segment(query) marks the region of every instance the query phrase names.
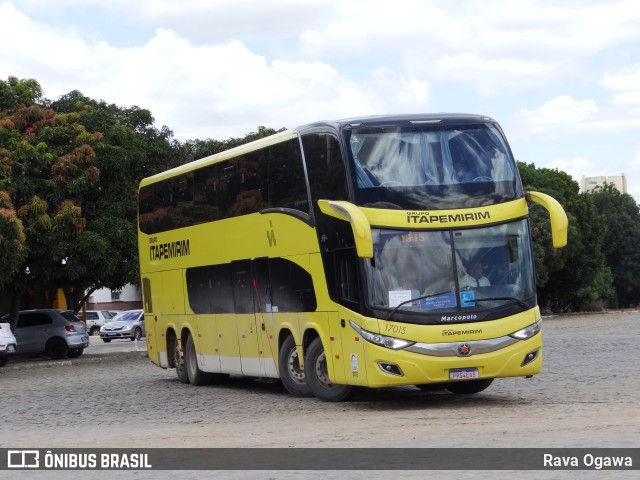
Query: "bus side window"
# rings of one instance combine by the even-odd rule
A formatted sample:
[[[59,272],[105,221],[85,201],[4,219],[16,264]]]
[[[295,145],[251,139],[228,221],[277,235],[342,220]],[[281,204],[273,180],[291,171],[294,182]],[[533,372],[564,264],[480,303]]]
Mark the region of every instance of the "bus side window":
[[[142,280],[143,291],[144,309],[146,313],[152,313],[153,311],[151,291],[151,279],[144,277]]]
[[[305,134],[302,139],[312,200],[316,201],[320,199],[343,200],[347,199],[346,177],[344,164],[341,153],[339,142],[335,136],[324,133]]]
[[[274,145],[269,147],[268,156],[262,163],[266,162],[266,169],[263,169],[262,187],[264,191],[268,192],[268,207],[295,209],[309,214],[309,206],[301,152],[297,138],[289,141]]]
[[[308,272],[298,265],[290,260],[279,258],[269,259],[269,272],[274,305],[278,306],[279,311],[295,312],[306,311],[315,311],[317,306],[315,293],[311,276]]]
[[[335,251],[336,281],[337,292],[338,299],[350,302],[359,302],[357,276],[357,267],[355,249],[348,249]]]
[[[233,293],[229,268],[229,264],[208,266],[188,268],[186,272],[187,290],[189,305],[194,312],[199,314],[220,313],[234,313]]]

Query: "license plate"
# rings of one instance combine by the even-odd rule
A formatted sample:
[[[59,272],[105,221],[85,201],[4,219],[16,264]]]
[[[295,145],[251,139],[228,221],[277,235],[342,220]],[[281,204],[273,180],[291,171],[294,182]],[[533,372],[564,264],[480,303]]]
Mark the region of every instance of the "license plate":
[[[113,336],[117,335],[116,333],[108,332],[107,335],[109,336]]]
[[[461,380],[474,379],[478,379],[479,377],[478,369],[475,367],[471,367],[473,368],[451,369],[449,372],[449,376],[450,380]]]

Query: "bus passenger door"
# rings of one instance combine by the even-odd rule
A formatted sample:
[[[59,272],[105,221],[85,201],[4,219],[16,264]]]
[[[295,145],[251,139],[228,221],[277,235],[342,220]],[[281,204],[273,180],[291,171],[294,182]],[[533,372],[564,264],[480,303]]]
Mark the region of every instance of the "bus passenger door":
[[[277,360],[277,345],[276,324],[280,323],[275,321],[279,315],[277,306],[273,305],[273,294],[269,271],[269,258],[259,258],[254,261],[254,285],[256,321],[258,328],[258,345],[262,371],[262,375],[269,378],[277,378],[278,374],[276,366]]]
[[[239,345],[241,373],[248,376],[263,376],[263,371],[260,358],[258,340],[260,331],[256,322],[253,287],[253,277],[251,269],[251,261],[243,260],[231,263],[231,271],[235,306],[237,333]]]

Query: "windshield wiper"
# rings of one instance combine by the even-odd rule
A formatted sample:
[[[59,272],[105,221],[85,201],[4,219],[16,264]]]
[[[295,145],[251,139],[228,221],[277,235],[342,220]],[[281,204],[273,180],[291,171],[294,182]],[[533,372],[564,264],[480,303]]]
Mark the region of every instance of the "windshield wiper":
[[[406,304],[414,302],[418,300],[427,299],[433,297],[435,297],[450,293],[452,291],[446,291],[442,292],[433,294],[418,296],[418,297],[407,300],[400,303],[389,313],[387,320],[390,320],[393,315],[397,312],[400,307]]]
[[[524,309],[531,308],[526,303],[515,297],[484,297],[480,299],[475,298],[468,301],[469,303],[474,302],[484,302],[500,300],[509,301],[514,302]]]

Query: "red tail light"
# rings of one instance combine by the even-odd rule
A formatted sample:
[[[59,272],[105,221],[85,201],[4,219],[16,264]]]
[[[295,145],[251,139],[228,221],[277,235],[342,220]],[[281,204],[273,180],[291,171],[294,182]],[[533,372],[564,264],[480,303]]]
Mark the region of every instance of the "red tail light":
[[[65,330],[69,332],[75,332],[76,330],[74,325],[65,325]]]

